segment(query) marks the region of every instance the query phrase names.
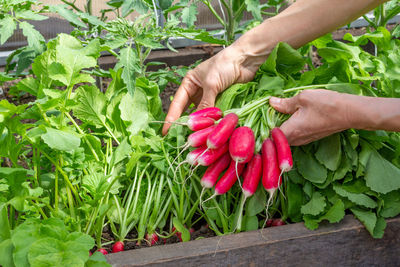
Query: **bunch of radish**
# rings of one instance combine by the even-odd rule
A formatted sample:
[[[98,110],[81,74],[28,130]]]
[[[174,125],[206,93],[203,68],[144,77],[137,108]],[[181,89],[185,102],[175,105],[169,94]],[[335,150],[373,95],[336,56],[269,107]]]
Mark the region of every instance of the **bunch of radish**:
[[[252,129],[246,126],[237,127],[240,118],[234,113],[230,113],[222,118],[222,111],[216,107],[208,108],[193,113],[189,116],[190,126],[196,125],[196,131],[189,135],[187,145],[196,148],[188,154],[185,161],[193,166],[206,166],[208,167],[201,179],[201,184],[204,190],[215,186],[215,192],[210,199],[218,195],[222,195],[229,191],[236,181],[240,181],[239,177],[243,174],[243,183],[241,186],[244,197],[244,201],[241,203],[242,209],[246,199],[254,194],[262,176],[262,184],[269,194],[269,198],[267,204],[267,208],[271,203],[276,191],[282,183],[282,173],[287,172],[292,168],[293,164],[292,157],[289,144],[284,134],[278,127],[271,130],[271,138],[264,139],[261,149],[261,155],[255,152],[255,137]],[[213,123],[202,123],[207,120],[215,122]]]

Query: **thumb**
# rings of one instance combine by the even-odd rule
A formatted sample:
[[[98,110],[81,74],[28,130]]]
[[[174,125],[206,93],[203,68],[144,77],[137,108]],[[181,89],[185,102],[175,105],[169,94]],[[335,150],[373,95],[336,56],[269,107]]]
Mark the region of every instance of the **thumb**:
[[[198,106],[197,107],[198,110],[203,109],[209,107],[213,107],[215,103],[215,101],[217,94],[212,90],[205,90],[203,87],[203,95],[201,100]]]
[[[282,113],[288,114],[292,114],[296,111],[298,107],[297,102],[297,98],[295,95],[294,97],[288,98],[283,98],[271,97],[269,101],[269,104],[276,110]]]

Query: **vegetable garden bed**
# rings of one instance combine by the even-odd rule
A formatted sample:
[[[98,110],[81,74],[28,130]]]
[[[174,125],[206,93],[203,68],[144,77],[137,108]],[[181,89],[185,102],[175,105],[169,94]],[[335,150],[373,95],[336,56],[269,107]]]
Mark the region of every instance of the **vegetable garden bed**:
[[[107,260],[112,266],[119,267],[144,266],[262,266],[268,265],[291,266],[370,266],[398,266],[400,262],[400,251],[398,246],[400,242],[400,217],[388,219],[384,237],[380,239],[373,239],[362,224],[351,215],[347,215],[339,224],[323,224],[318,230],[310,231],[300,223],[219,237],[214,237],[193,241],[128,251],[106,256]]]

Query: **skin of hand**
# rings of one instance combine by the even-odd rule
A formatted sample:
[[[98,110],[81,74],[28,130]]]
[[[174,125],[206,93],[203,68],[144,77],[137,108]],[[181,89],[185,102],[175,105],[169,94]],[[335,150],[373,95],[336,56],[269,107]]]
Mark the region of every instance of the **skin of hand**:
[[[296,48],[351,21],[386,1],[380,0],[298,0],[275,17],[266,20],[261,24],[246,33],[233,44],[187,73],[175,95],[165,119],[166,122],[177,120],[192,102],[200,109],[214,105],[217,95],[234,83],[251,81],[259,67],[265,60],[277,43],[286,42]],[[165,136],[171,124],[165,123],[162,132]]]
[[[272,107],[281,113],[291,114],[291,117],[280,126],[288,140],[290,145],[298,146],[303,145],[341,131],[351,128],[370,130],[377,130],[400,131],[400,99],[394,98],[383,98],[360,96],[341,93],[322,89],[316,90],[304,90],[297,95],[291,98],[280,98],[272,97],[269,102]]]

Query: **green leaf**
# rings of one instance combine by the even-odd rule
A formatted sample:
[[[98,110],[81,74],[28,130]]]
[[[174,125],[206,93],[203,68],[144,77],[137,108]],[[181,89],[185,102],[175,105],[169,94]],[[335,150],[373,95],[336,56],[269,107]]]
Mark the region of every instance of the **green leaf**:
[[[389,218],[397,216],[400,212],[400,191],[396,190],[398,191],[393,191],[389,193],[382,196],[383,204],[383,206],[380,212],[380,215],[385,218]]]
[[[98,251],[96,251],[89,259],[85,264],[85,267],[111,267],[111,265],[107,263],[107,261],[104,255]]]
[[[126,48],[124,48],[120,50],[119,62],[117,64],[115,68],[116,70],[123,67],[123,71],[121,76],[127,87],[129,93],[133,94],[135,90],[135,81],[137,74],[141,72],[141,70],[139,66],[139,60],[137,55],[135,51],[130,47]]]
[[[46,127],[46,133],[41,136],[41,139],[51,148],[56,149],[62,151],[72,151],[77,149],[80,145],[80,138],[74,134],[68,132],[55,129]]]
[[[316,218],[313,216],[309,215],[305,215],[304,218],[304,222],[306,227],[312,230],[318,228],[319,223],[324,220],[328,220],[331,223],[336,223],[343,219],[343,218],[345,214],[345,207],[343,202],[339,199],[335,201],[335,202],[329,209],[325,214],[318,218]]]
[[[50,11],[54,13],[58,13],[59,15],[63,17],[71,23],[83,28],[85,28],[87,27],[85,23],[84,23],[79,19],[78,15],[73,12],[72,10],[68,9],[66,5],[53,5],[51,6],[50,7]]]
[[[400,169],[381,156],[376,150],[373,150],[370,155],[365,171],[365,175],[366,185],[374,191],[376,192],[385,194],[394,190],[400,189]]]
[[[385,230],[387,224],[386,223],[385,219],[381,217],[378,217],[377,220],[372,236],[375,238],[382,238],[384,234],[384,230]]]
[[[245,212],[245,213],[247,217],[251,217],[256,215],[265,210],[265,205],[267,197],[265,192],[266,192],[262,186],[258,186],[257,190],[256,191],[253,196],[252,196],[246,201]]]
[[[273,95],[277,95],[282,94],[284,86],[284,81],[281,77],[277,76],[273,77],[267,75],[263,75],[260,80],[258,86],[257,90],[256,95],[262,95],[266,90],[266,93]]]
[[[356,208],[352,208],[351,211],[355,216],[356,218],[362,222],[370,234],[373,235],[375,227],[377,222],[377,218],[375,213],[371,211],[367,211]]]
[[[19,10],[15,12],[15,16],[20,19],[31,20],[41,21],[46,20],[49,18],[47,17],[34,12],[31,10]]]
[[[249,217],[245,216],[245,231],[250,231],[259,229],[258,228],[258,220],[257,216],[253,216]]]
[[[16,266],[14,264],[13,255],[14,247],[11,239],[7,239],[1,242],[0,240],[0,266],[5,267],[12,267]]]
[[[100,92],[98,88],[94,86],[86,86],[86,85],[78,88],[76,93],[77,105],[73,107],[73,113],[76,117],[84,122],[90,123],[96,126],[104,125],[106,119],[105,115],[106,101],[104,94]]]
[[[193,3],[189,6],[185,7],[182,11],[182,22],[186,24],[189,28],[190,27],[194,26],[195,21],[196,23],[198,11],[197,10],[197,5]]]
[[[319,143],[317,151],[315,155],[317,160],[321,163],[327,168],[332,171],[336,171],[339,166],[341,158],[341,149],[340,134],[337,133],[327,137],[319,141]]]
[[[303,214],[316,215],[317,215],[324,211],[325,205],[326,207],[326,202],[325,197],[318,192],[314,192],[309,202],[302,206],[301,207],[301,211]]]
[[[10,233],[10,227],[8,217],[8,212],[7,205],[4,204],[6,203],[0,203],[0,242],[10,238],[11,237]],[[1,260],[1,256],[0,258]]]
[[[125,0],[122,5],[121,7],[122,11],[122,16],[125,17],[131,13],[132,11],[136,11],[140,13],[140,14],[144,14],[147,12],[148,8],[147,3],[141,0]]]
[[[364,194],[350,193],[352,192],[347,191],[342,187],[338,185],[334,185],[333,188],[336,193],[341,196],[344,197],[348,198],[349,200],[358,205],[361,206],[368,208],[375,208],[377,207],[377,203],[372,199],[366,195]]]
[[[256,0],[244,0],[246,6],[246,10],[250,12],[256,20],[261,21],[263,20],[261,14],[260,1]]]
[[[148,124],[149,113],[147,106],[147,100],[146,96],[143,91],[139,88],[137,88],[132,97],[132,95],[128,93],[123,97],[119,106],[121,113],[121,119],[125,121],[128,125],[127,129],[132,135],[136,135],[143,129],[147,128]]]
[[[291,220],[295,222],[299,222],[302,220],[301,207],[303,205],[305,197],[301,187],[294,183],[290,182],[288,183],[287,184],[287,210],[288,216]]]
[[[6,16],[5,18],[0,21],[0,45],[3,45],[13,34],[16,28],[16,24],[12,17],[10,16]]]
[[[43,50],[43,45],[45,41],[44,37],[40,34],[40,32],[35,29],[32,25],[25,21],[22,22],[18,24],[22,30],[23,35],[27,38],[29,46],[33,47],[37,52],[41,53]]]
[[[174,217],[173,220],[173,224],[177,231],[182,233],[181,237],[183,242],[186,242],[190,240],[190,234],[189,230],[185,227],[183,225],[177,217]]]
[[[294,153],[294,157],[298,171],[303,177],[311,182],[316,183],[324,183],[327,177],[327,169],[320,164],[317,160],[308,153],[303,152],[301,148],[297,148]]]

